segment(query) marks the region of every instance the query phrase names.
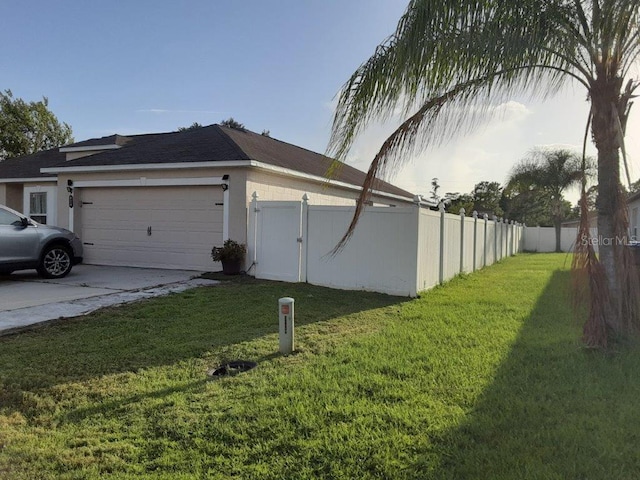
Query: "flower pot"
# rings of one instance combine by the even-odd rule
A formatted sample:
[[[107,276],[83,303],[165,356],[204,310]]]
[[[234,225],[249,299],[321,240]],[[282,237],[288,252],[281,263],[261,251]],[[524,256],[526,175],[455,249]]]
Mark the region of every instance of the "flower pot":
[[[222,260],[223,274],[228,275],[236,275],[240,273],[242,265],[242,260]]]

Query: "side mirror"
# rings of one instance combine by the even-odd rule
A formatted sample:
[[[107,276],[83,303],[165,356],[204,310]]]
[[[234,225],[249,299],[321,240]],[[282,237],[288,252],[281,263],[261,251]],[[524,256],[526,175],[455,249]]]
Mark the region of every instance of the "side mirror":
[[[27,218],[25,217],[21,217],[21,225],[24,229],[25,228],[29,226],[29,222]]]

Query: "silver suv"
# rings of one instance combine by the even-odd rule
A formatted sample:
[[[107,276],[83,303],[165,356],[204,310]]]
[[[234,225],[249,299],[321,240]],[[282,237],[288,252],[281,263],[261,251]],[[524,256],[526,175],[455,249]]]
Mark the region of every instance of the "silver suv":
[[[42,277],[49,278],[61,278],[67,275],[71,270],[73,265],[81,262],[83,253],[81,241],[77,235],[65,229],[57,227],[40,224],[5,206],[0,204],[0,274],[8,274],[14,271],[35,268]]]

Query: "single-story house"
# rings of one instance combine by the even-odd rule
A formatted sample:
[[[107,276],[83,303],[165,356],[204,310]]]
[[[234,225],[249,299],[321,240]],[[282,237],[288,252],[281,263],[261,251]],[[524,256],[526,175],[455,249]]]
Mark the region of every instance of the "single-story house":
[[[330,181],[324,178],[332,159],[300,147],[246,130],[213,125],[205,127],[176,132],[96,138],[26,156],[0,161],[0,203],[23,212],[39,222],[61,226],[77,232],[84,243],[86,263],[204,270],[215,268],[210,257],[211,248],[229,238],[246,243],[247,213],[254,192],[263,200],[300,200],[306,192],[312,205],[355,205],[365,173],[345,164]],[[371,200],[375,205],[398,206],[413,203],[413,193],[379,180]]]

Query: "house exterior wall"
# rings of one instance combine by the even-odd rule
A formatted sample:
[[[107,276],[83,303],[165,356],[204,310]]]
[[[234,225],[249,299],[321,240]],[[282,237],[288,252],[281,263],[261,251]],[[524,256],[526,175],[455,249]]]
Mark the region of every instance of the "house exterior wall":
[[[247,174],[247,193],[251,196],[255,191],[258,195],[260,201],[299,201],[306,192],[308,196],[310,205],[353,206],[359,194],[358,190],[342,187],[311,179],[297,178],[277,173],[253,169]],[[399,199],[392,199],[374,194],[371,200],[377,205],[381,206],[398,205],[412,205],[412,201],[403,201]],[[249,196],[248,202],[252,201]]]
[[[247,242],[247,214],[253,193],[257,192],[261,201],[282,201],[293,200],[300,201],[305,193],[309,196],[309,205],[354,206],[359,190],[328,184],[320,180],[301,178],[280,173],[266,171],[252,167],[226,167],[220,168],[208,167],[206,168],[193,168],[158,170],[138,170],[103,172],[71,172],[58,174],[57,191],[57,224],[62,227],[70,228],[78,233],[82,228],[79,208],[73,208],[71,222],[68,201],[67,183],[70,179],[74,184],[74,206],[81,205],[84,187],[78,188],[77,183],[88,181],[195,178],[228,176],[228,237],[242,243]],[[371,200],[377,205],[393,205],[404,206],[413,204],[408,200],[397,199],[374,195]],[[18,208],[22,209],[22,192],[20,192]]]
[[[23,208],[23,184],[19,183],[9,183],[5,184],[0,184],[0,203],[20,212],[22,212]]]
[[[99,153],[103,152],[101,151],[79,151],[77,152],[67,152],[66,155],[66,161],[69,161],[85,157]]]

